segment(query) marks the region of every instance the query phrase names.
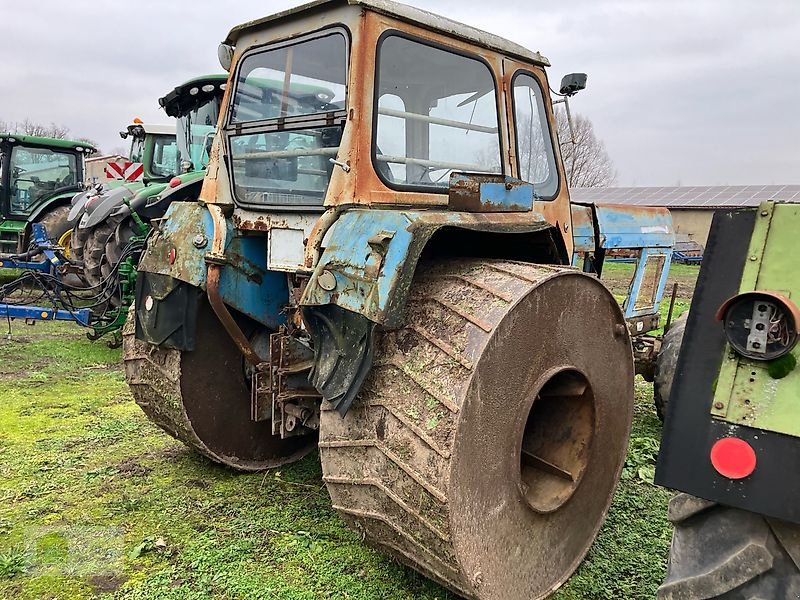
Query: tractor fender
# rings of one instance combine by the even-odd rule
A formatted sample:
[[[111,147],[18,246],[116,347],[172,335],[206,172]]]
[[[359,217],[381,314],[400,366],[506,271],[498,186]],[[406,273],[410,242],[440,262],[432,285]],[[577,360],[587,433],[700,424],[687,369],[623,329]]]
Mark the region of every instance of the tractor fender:
[[[210,212],[206,207],[194,202],[173,202],[148,242],[147,251],[143,254],[137,269],[144,290],[151,281],[171,279],[201,290],[206,290],[207,276],[206,256],[210,251],[214,233],[214,225]],[[226,219],[226,245],[224,249],[225,264],[220,277],[220,294],[224,302],[233,308],[272,329],[276,329],[285,322],[284,310],[289,298],[288,285],[285,274],[266,270],[267,237],[258,236],[236,236],[231,219]]]
[[[68,221],[74,225],[76,225],[79,218],[82,214],[89,199],[95,196],[97,192],[95,188],[90,188],[73,196],[70,201],[71,207],[68,216]]]
[[[77,189],[75,186],[49,198],[42,203],[32,212],[28,218],[28,222],[35,222],[42,215],[55,207],[68,204],[71,198],[74,196]]]
[[[389,329],[402,326],[409,288],[420,256],[435,234],[445,229],[501,234],[547,234],[548,230],[556,234],[551,236],[556,259],[547,261],[568,264],[568,257],[555,227],[540,214],[531,211],[523,217],[517,214],[506,215],[441,211],[416,211],[353,209],[342,213],[326,236],[323,244],[324,250],[301,299],[301,307],[317,307],[331,304],[365,317],[370,321]],[[509,259],[525,260],[525,256],[511,255],[502,256]],[[489,255],[493,256],[491,248],[485,248]]]
[[[78,223],[78,227],[90,229],[101,222],[119,206],[123,204],[125,200],[133,197],[134,193],[124,185],[102,193],[101,195],[88,200],[85,204],[83,213]]]
[[[205,171],[187,174],[180,176],[181,183],[175,187],[167,186],[162,192],[155,196],[150,195],[146,198],[137,198],[131,203],[131,207],[138,213],[149,220],[162,217],[173,202],[195,202],[199,196],[203,183]]]

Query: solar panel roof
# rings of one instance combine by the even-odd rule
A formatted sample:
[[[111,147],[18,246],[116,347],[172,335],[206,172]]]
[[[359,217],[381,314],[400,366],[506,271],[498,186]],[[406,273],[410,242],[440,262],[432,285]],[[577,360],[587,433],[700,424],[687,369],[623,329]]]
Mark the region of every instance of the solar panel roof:
[[[618,187],[596,188],[571,188],[570,193],[571,199],[579,202],[621,204],[644,206],[658,206],[670,208],[686,208],[709,209],[757,206],[764,201],[771,200],[789,202],[800,202],[800,185],[748,185],[746,186],[692,186],[670,187]]]

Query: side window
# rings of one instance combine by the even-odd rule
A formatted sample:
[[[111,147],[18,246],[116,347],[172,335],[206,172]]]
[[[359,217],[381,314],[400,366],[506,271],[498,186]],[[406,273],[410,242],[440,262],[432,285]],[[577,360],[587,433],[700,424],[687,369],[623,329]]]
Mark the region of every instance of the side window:
[[[380,43],[376,100],[377,117],[373,151],[376,171],[390,187],[430,188],[434,191],[446,191],[451,171],[466,171],[498,174],[502,172],[495,82],[489,67],[478,59],[465,56],[396,35],[388,35]]]
[[[513,101],[517,146],[517,155],[520,178],[534,185],[534,192],[541,198],[554,198],[558,189],[558,176],[551,137],[544,105],[542,89],[534,77],[526,73],[518,73],[513,80]]]

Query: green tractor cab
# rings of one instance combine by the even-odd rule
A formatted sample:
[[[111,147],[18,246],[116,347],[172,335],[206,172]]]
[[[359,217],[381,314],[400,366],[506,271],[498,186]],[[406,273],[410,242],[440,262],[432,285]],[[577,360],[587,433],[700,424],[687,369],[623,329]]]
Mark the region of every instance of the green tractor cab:
[[[84,142],[4,133],[0,133],[0,254],[14,254],[24,251],[30,240],[30,224],[36,222],[44,223],[51,238],[59,241],[70,229],[68,217],[70,199],[77,193],[81,191],[84,177],[84,159],[97,151],[94,147]]]

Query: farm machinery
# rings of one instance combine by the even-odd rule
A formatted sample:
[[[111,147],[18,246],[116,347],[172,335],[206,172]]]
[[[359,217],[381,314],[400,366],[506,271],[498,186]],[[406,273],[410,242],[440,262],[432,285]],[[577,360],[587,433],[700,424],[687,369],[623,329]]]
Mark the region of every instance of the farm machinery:
[[[132,140],[127,169],[135,175],[127,179],[113,179],[90,187],[73,198],[68,220],[77,224],[59,247],[47,247],[56,259],[27,272],[17,280],[2,287],[3,298],[10,303],[0,305],[0,313],[13,318],[24,318],[29,321],[48,319],[72,320],[91,329],[88,336],[93,340],[111,332],[114,336],[112,346],[120,341],[120,330],[134,297],[137,264],[152,220],[162,216],[170,202],[196,199],[208,159],[207,144],[209,127],[214,131],[226,76],[209,75],[193,79],[173,90],[158,101],[167,113],[177,119],[177,135],[175,126],[147,125],[136,119],[121,135]],[[83,281],[70,283],[63,278],[68,271],[79,273]],[[48,237],[43,232],[40,243]]]
[[[198,202],[172,202],[149,236],[138,267],[135,304],[122,332],[126,375],[135,400],[151,420],[204,456],[239,470],[260,470],[296,461],[319,447],[324,480],[338,514],[372,544],[466,598],[510,600],[544,598],[565,581],[581,561],[606,515],[625,456],[632,414],[634,365],[630,333],[650,331],[658,304],[671,251],[672,227],[667,212],[571,205],[560,157],[544,57],[499,37],[411,7],[382,0],[324,0],[235,27],[219,47],[220,60],[230,75]],[[598,279],[606,248],[644,242],[654,252],[643,257],[628,321],[616,300]],[[564,77],[559,92],[568,98],[585,86],[585,74]]]
[[[766,203],[757,208],[715,214],[688,318],[680,330],[668,332],[665,342],[679,348],[678,360],[661,366],[671,380],[671,392],[656,473],[656,483],[681,491],[670,503],[669,514],[674,530],[667,576],[657,595],[660,600],[727,599],[787,599],[800,597],[800,506],[797,474],[800,470],[800,380],[798,334],[800,327],[800,279],[796,265],[797,232],[800,227],[800,204]]]
[[[52,240],[64,242],[71,228],[68,221],[70,199],[81,190],[84,174],[84,159],[96,151],[92,145],[85,142],[14,134],[0,132],[0,254],[9,255],[25,254],[34,238],[33,223],[43,224]]]

